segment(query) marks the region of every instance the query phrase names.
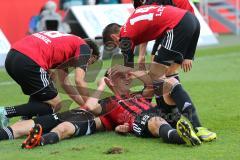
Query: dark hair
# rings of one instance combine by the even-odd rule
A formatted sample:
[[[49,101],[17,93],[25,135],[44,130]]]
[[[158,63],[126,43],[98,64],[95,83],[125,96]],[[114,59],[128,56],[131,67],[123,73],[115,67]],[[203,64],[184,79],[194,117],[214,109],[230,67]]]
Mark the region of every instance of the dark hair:
[[[84,39],[85,41],[88,45],[93,51],[92,54],[98,56],[98,58],[100,54],[99,49],[99,48],[95,42],[95,41],[89,38]]]
[[[102,33],[103,41],[104,44],[110,41],[113,41],[112,37],[111,39],[111,34],[116,34],[120,32],[121,25],[120,25],[116,23],[110,23],[112,24],[108,24],[104,29]]]
[[[142,0],[133,0],[133,2],[134,8],[138,8],[139,6],[146,5],[153,5],[151,4],[158,5],[170,5],[175,6],[173,2],[173,0],[144,0],[146,1]]]
[[[109,75],[108,71],[110,70],[108,69],[107,69],[104,75],[104,77],[108,77]]]

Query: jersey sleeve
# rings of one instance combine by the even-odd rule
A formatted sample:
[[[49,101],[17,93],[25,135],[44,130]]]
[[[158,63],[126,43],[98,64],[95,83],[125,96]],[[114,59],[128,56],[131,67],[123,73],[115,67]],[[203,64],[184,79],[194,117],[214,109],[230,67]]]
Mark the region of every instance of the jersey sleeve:
[[[116,100],[115,102],[113,97],[108,97],[103,99],[102,99],[97,102],[100,104],[100,105],[102,109],[101,115],[110,113],[111,111],[117,107],[117,105]]]
[[[109,131],[113,130],[114,126],[112,125],[111,120],[107,117],[109,116],[104,115],[106,116],[101,116],[99,117],[105,129]]]
[[[132,67],[133,69],[134,65],[134,47],[135,47],[133,43],[130,39],[131,38],[124,37],[120,39],[120,48],[122,53],[124,57],[124,66]]]
[[[91,53],[91,51],[88,45],[87,44],[84,44],[80,45],[75,54],[76,54],[77,58],[76,67],[80,67],[81,68],[85,71],[86,71],[88,61],[90,57]]]

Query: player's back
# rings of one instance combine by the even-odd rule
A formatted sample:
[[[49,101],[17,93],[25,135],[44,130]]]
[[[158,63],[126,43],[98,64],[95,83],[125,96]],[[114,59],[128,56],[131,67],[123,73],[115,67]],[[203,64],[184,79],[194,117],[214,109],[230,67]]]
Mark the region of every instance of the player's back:
[[[46,70],[57,67],[58,65],[63,63],[67,61],[71,58],[76,57],[80,55],[80,46],[81,44],[85,44],[85,41],[79,37],[69,34],[62,33],[57,31],[42,31],[44,32],[35,33],[26,37],[19,41],[15,43],[12,47],[13,48],[24,54],[30,58],[43,68]]]
[[[134,45],[136,45],[153,40],[154,40],[162,36],[163,36],[166,31],[174,28],[180,21],[187,11],[172,6],[146,5],[144,6],[138,7],[129,18],[127,22],[123,25],[120,32],[120,36],[121,38],[126,37],[130,38],[132,41]]]

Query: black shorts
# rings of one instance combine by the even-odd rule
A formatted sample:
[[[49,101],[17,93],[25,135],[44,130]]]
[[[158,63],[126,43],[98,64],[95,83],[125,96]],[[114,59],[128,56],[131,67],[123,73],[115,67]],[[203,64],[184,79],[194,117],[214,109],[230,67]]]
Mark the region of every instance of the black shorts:
[[[155,62],[169,66],[173,63],[176,63],[181,64],[184,59],[193,59],[195,53],[198,40],[200,32],[200,24],[198,20],[194,15],[189,12],[187,12],[177,26],[172,29],[173,30],[168,30],[165,34],[161,43],[161,47],[158,51],[157,54],[154,59]]]
[[[57,115],[60,121],[63,122],[69,122],[73,124],[75,128],[75,133],[71,136],[76,137],[84,135],[80,132],[80,130],[86,130],[86,131],[85,135],[92,134],[96,129],[96,125],[94,121],[94,116],[93,114],[89,112],[84,110],[74,109],[66,112],[60,113],[57,114]]]
[[[148,128],[148,121],[153,117],[162,117],[162,114],[160,110],[156,108],[152,108],[146,111],[143,111],[141,114],[136,117],[134,122],[133,125],[133,132],[136,136],[145,137],[152,137],[152,135]]]
[[[18,50],[11,49],[8,54],[5,62],[5,66],[6,70],[11,77],[20,85],[23,92],[23,93],[32,97],[37,100],[42,101],[47,101],[52,99],[56,97],[58,93],[48,73],[31,59],[23,54],[17,51]]]
[[[95,123],[94,122],[94,115],[89,112],[83,110],[79,110],[78,109],[74,110],[70,110],[65,112],[60,113],[56,113],[48,115],[40,116],[33,119],[33,122],[34,120],[35,124],[39,124],[42,126],[44,134],[49,132],[54,128],[60,124],[64,122],[69,122],[73,124],[75,128],[75,134],[74,132],[73,136],[80,136],[82,135],[80,131],[80,129],[82,129],[85,127],[86,130],[86,135],[89,131],[89,135],[90,134],[95,131],[96,127]],[[87,128],[86,127],[87,126],[89,126],[89,129]]]

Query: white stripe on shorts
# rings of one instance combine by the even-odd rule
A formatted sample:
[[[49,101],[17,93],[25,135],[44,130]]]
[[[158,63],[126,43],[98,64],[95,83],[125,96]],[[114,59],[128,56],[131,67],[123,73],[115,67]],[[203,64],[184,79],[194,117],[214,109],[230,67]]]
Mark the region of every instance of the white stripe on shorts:
[[[167,40],[165,46],[166,49],[170,50],[172,46],[173,38],[173,30],[169,30],[168,32],[167,30]]]
[[[48,84],[49,86],[49,82],[47,78],[46,79],[47,72],[42,68],[40,68],[40,71],[41,75],[40,76],[43,83],[43,85],[45,88]]]

